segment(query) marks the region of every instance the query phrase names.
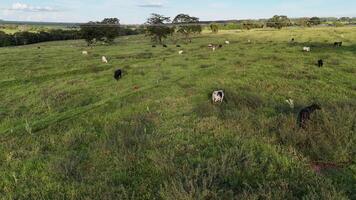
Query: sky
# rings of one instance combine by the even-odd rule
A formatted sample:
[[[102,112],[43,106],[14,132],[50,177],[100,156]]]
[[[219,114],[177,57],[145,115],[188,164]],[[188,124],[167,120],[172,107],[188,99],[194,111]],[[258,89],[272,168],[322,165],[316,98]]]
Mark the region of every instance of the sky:
[[[152,13],[157,13],[174,18],[173,17],[180,13],[185,13],[200,18],[200,20],[248,19],[269,18],[276,14],[281,15],[286,15],[290,17],[311,17],[315,16],[324,17],[356,17],[356,0],[19,0],[15,1],[11,0],[0,0],[0,19],[16,21],[31,21],[54,22],[79,22],[98,21],[108,17],[115,17],[119,18],[122,24],[137,24],[144,23],[147,17]]]

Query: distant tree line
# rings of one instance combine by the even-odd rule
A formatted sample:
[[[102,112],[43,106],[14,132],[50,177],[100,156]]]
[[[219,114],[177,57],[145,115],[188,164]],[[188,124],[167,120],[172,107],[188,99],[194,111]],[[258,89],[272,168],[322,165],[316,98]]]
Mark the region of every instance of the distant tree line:
[[[13,46],[33,44],[43,42],[51,41],[70,40],[85,39],[89,44],[93,44],[97,41],[112,43],[116,37],[123,35],[132,35],[142,33],[143,31],[139,29],[118,27],[120,21],[116,18],[107,18],[100,22],[91,22],[81,25],[81,30],[75,29],[68,30],[62,29],[52,29],[44,31],[35,32],[31,32],[26,30],[17,32],[13,34],[8,34],[0,30],[0,47]],[[16,25],[1,25],[0,27],[19,27]]]
[[[55,30],[50,30],[47,32],[42,31],[40,32],[31,32],[25,31],[21,32],[17,32],[13,34],[6,34],[5,32],[1,31],[0,32],[0,47],[24,45],[37,43],[51,41],[66,40],[70,40],[81,39],[81,35],[79,31],[75,30],[65,30],[57,29]]]

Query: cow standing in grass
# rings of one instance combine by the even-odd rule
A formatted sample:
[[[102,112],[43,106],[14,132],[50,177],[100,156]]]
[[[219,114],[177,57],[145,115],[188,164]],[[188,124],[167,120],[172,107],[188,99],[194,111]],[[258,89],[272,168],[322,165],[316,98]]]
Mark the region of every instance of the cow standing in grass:
[[[106,57],[104,56],[102,56],[102,62],[104,63],[108,63],[108,61]]]
[[[322,59],[318,60],[318,65],[319,69],[321,67],[323,67],[324,63]]]
[[[299,127],[305,129],[307,128],[307,124],[310,119],[311,114],[315,112],[316,110],[320,110],[322,108],[319,105],[315,104],[312,105],[307,107],[301,110],[298,117],[298,123]]]
[[[341,47],[343,43],[344,42],[335,42],[334,45],[336,47]]]
[[[114,74],[114,78],[118,81],[120,78],[121,80],[122,74],[122,70],[121,69],[117,69]]]
[[[310,52],[311,50],[311,48],[309,47],[303,47],[303,51],[306,52]]]
[[[217,90],[219,91],[214,91],[212,95],[212,99],[213,103],[222,103],[224,99],[224,92],[221,90]]]

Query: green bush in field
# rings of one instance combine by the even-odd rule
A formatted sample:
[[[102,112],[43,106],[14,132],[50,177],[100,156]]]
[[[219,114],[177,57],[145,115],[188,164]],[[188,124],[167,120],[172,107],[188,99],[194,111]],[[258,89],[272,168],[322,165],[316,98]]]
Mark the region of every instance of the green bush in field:
[[[274,16],[270,19],[267,22],[267,27],[277,28],[278,29],[283,29],[281,28],[289,26],[291,25],[291,21],[290,20],[287,16],[282,16],[282,15],[280,16],[276,15]]]
[[[334,22],[333,25],[336,27],[342,27],[345,25],[341,22],[337,21],[338,22]]]
[[[309,19],[309,24],[316,26],[316,25],[320,25],[321,23],[321,19],[318,17],[313,17]]]
[[[210,26],[209,26],[211,31],[213,32],[211,33],[218,33],[219,29],[219,25],[217,24],[210,24]]]

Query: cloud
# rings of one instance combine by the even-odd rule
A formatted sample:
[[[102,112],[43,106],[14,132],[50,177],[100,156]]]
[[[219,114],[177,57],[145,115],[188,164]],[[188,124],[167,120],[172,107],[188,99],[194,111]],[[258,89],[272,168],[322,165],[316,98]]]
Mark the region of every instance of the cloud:
[[[152,1],[147,1],[142,3],[138,5],[138,7],[149,8],[162,8],[164,7],[164,3],[162,1],[158,0],[153,1],[151,0]]]
[[[5,10],[13,11],[30,12],[56,12],[60,10],[56,9],[55,9],[51,7],[45,6],[47,7],[34,6],[23,3],[15,3],[9,8]]]
[[[160,8],[165,7],[163,5],[159,4],[142,4],[138,5],[138,7],[151,8]]]

